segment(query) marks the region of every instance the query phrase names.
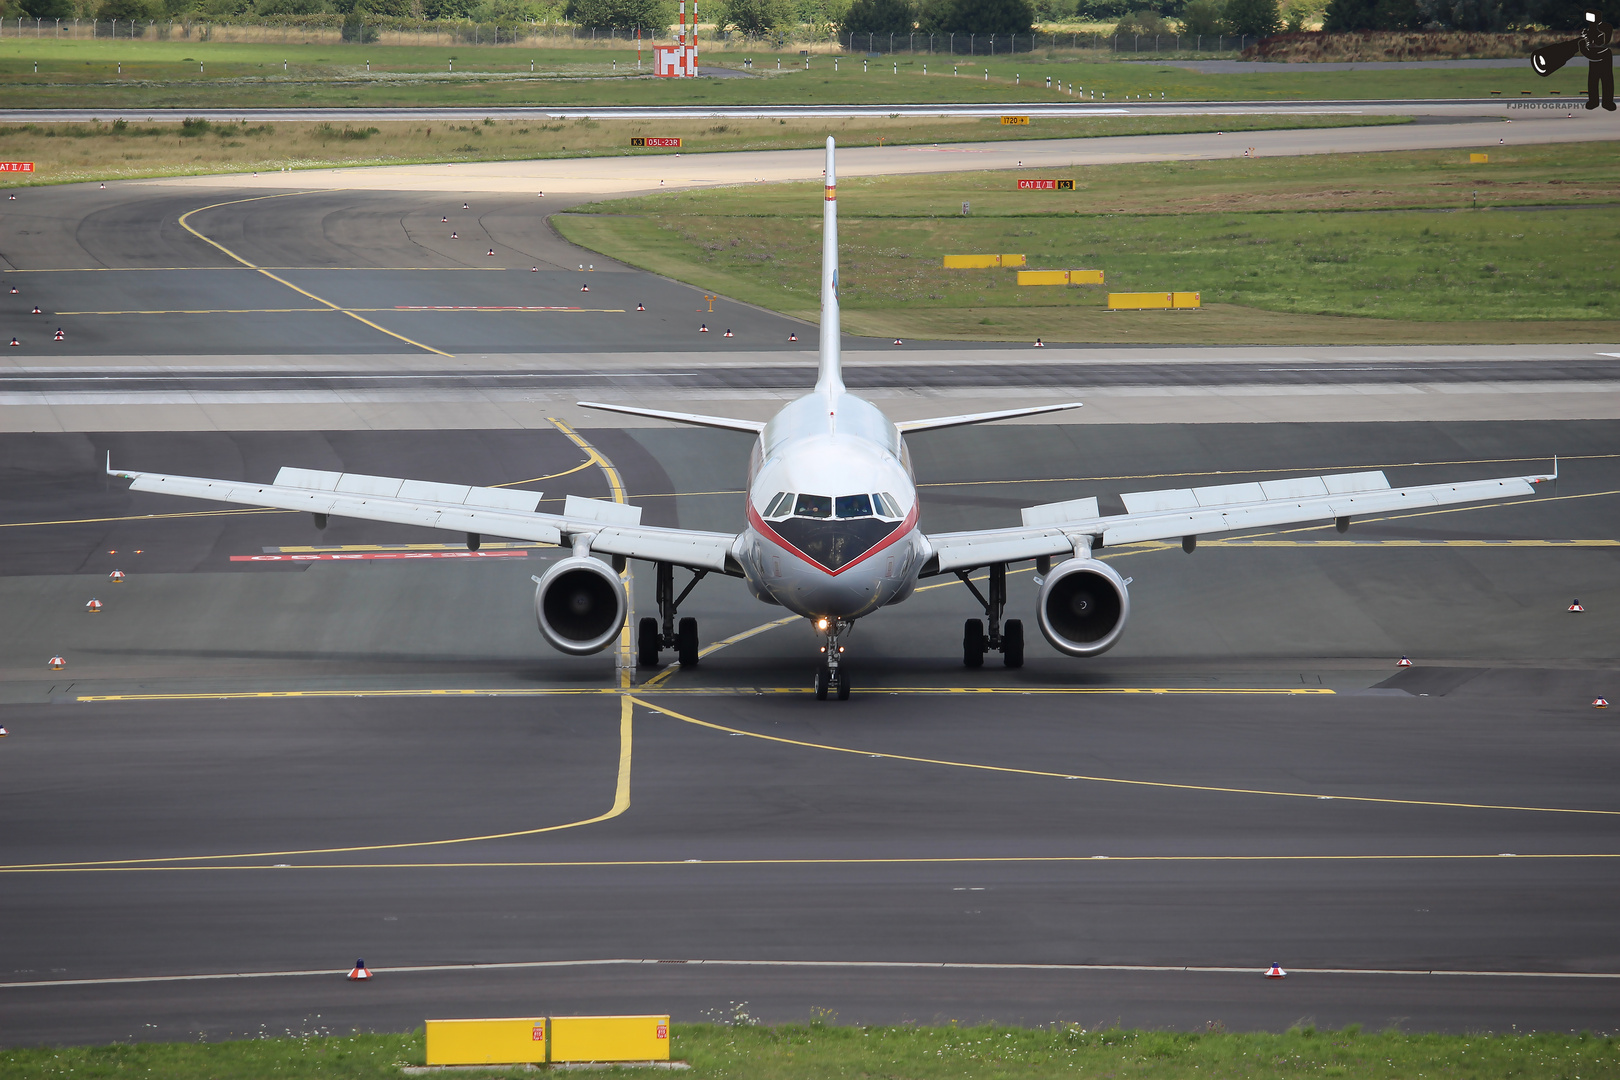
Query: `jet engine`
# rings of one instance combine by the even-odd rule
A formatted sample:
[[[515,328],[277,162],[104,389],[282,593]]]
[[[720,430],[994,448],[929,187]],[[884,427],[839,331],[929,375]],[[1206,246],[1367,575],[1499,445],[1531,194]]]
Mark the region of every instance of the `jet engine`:
[[[558,561],[540,578],[535,595],[535,606],[539,629],[547,642],[560,651],[573,655],[589,655],[603,650],[615,640],[627,617],[627,598],[620,578],[606,563],[588,556],[575,556]]]
[[[1043,634],[1054,647],[1070,656],[1087,657],[1101,654],[1116,644],[1128,620],[1130,606],[1126,582],[1113,568],[1095,559],[1071,558],[1051,570],[1045,577],[1038,599],[1038,623]]]

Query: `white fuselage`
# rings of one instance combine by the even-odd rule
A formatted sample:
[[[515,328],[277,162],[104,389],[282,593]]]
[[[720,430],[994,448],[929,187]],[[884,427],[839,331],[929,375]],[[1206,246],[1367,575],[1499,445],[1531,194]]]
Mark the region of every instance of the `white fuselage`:
[[[908,452],[894,424],[872,404],[839,388],[814,391],[783,408],[764,428],[750,458],[746,528],[735,549],[754,595],[806,617],[851,621],[911,594],[927,547],[918,527],[918,503]]]

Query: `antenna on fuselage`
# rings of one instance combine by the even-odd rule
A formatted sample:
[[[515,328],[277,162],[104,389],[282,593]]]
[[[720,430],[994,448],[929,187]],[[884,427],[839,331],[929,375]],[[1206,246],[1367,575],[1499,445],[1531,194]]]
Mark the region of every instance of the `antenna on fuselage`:
[[[841,329],[838,294],[838,254],[835,149],[835,139],[829,135],[826,145],[820,337],[820,355],[816,392],[841,393],[845,390],[842,378],[840,349]]]

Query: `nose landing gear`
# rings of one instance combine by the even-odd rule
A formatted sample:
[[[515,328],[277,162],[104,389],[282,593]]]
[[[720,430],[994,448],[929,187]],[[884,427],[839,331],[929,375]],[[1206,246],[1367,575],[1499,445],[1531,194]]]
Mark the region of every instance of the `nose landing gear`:
[[[815,691],[817,700],[825,700],[830,692],[835,693],[838,700],[848,700],[851,688],[848,669],[843,662],[845,647],[839,643],[840,636],[849,630],[851,624],[835,619],[821,618],[816,621],[815,628],[825,639],[820,648],[820,659],[815,678]]]
[[[989,567],[988,598],[974,585],[969,571],[959,570],[955,572],[984,608],[986,618],[965,620],[963,643],[964,665],[970,668],[982,668],[986,652],[997,651],[1002,652],[1004,665],[1009,668],[1021,668],[1024,661],[1023,621],[1016,619],[1001,621],[1006,601],[1006,564],[994,564]]]
[[[658,563],[656,567],[656,596],[660,618],[646,617],[639,620],[637,639],[637,666],[650,669],[659,666],[659,654],[663,647],[674,646],[680,667],[690,669],[699,664],[699,642],[697,620],[689,617],[680,619],[677,628],[676,617],[679,604],[685,600],[697,583],[707,575],[708,570],[695,570],[691,580],[677,598],[674,592],[672,564]]]

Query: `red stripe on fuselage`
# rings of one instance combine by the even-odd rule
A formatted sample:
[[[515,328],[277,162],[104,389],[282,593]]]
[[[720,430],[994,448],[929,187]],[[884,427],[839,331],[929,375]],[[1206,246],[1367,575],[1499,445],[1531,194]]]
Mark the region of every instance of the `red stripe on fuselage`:
[[[750,526],[809,565],[830,576],[837,576],[857,565],[909,535],[916,525],[919,507],[915,504],[901,524],[882,541],[871,548],[855,559],[836,570],[829,569],[787,541],[769,526],[750,502],[748,509],[748,519]]]

